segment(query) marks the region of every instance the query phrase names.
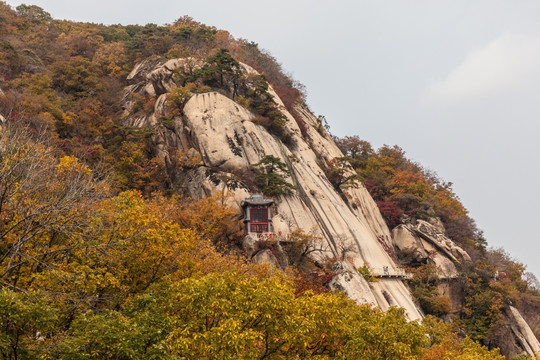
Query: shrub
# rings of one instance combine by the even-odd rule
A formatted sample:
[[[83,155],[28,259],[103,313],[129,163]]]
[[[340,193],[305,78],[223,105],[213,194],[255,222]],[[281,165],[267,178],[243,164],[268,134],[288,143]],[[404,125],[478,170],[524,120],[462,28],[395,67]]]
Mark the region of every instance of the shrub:
[[[378,282],[379,280],[371,271],[371,267],[370,269],[369,264],[365,263],[363,266],[357,269],[359,273],[366,281],[371,282]]]
[[[391,228],[393,228],[401,223],[401,216],[403,215],[403,211],[396,203],[389,201],[376,201],[377,205],[381,213],[387,224]]]
[[[173,107],[173,115],[182,115],[184,106],[187,102],[192,96],[192,92],[196,87],[195,83],[191,82],[182,87],[177,87],[172,90],[167,96],[167,104]]]

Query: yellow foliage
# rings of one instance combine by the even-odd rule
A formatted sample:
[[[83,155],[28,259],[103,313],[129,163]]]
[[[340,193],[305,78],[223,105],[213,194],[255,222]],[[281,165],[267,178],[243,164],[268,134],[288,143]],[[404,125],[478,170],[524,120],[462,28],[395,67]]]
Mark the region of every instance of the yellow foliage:
[[[100,46],[94,55],[93,61],[100,65],[102,72],[106,75],[114,76],[118,76],[125,73],[124,67],[127,62],[127,57],[125,54],[125,48],[122,42],[115,42],[113,43],[107,43]]]
[[[390,182],[391,188],[390,192],[395,195],[406,193],[412,194],[420,201],[424,201],[428,199],[428,195],[430,190],[429,186],[426,181],[422,174],[408,170],[396,170]]]
[[[56,166],[56,170],[59,177],[63,177],[75,174],[79,176],[92,176],[92,170],[86,165],[81,163],[76,157],[72,156],[64,156],[59,159],[59,162]]]

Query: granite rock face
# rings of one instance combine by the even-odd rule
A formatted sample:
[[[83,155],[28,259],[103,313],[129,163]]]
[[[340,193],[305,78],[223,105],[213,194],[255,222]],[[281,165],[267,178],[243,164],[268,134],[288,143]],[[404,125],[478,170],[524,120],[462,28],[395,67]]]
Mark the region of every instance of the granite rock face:
[[[181,113],[163,124],[163,115],[170,114],[166,96],[175,87],[174,74],[178,71],[190,72],[201,64],[190,58],[169,60],[149,59],[137,64],[128,77],[129,86],[124,90],[125,126],[153,128],[155,134],[153,140],[156,152],[166,165],[171,164],[174,156],[182,155],[190,165],[177,174],[187,192],[194,197],[211,196],[222,190],[232,194],[228,201],[241,215],[240,202],[250,195],[238,174],[249,169],[268,154],[277,157],[288,166],[291,176],[287,180],[296,187],[294,194],[278,197],[275,202],[273,219],[274,233],[285,236],[300,228],[320,236],[325,243],[317,258],[341,258],[346,251],[348,263],[343,265],[333,283],[335,288],[343,288],[356,302],[375,304],[384,309],[394,305],[404,307],[410,319],[421,319],[422,313],[415,304],[408,288],[400,277],[382,277],[379,282],[367,284],[355,269],[366,264],[376,270],[389,269],[394,274],[399,268],[393,258],[391,235],[375,203],[365,188],[336,189],[325,176],[325,167],[328,162],[343,155],[315,116],[305,107],[298,105],[296,112],[304,125],[302,131],[295,120],[272,89],[268,89],[278,106],[287,119],[284,130],[291,139],[286,145],[262,126],[253,121],[255,115],[231,99],[218,92],[195,94],[185,103]],[[154,111],[150,113],[136,112],[134,106],[134,95],[155,99]],[[282,263],[268,250],[252,255],[254,261],[267,261],[278,265]],[[242,65],[244,73],[255,73],[246,65]]]
[[[333,290],[343,291],[349,298],[360,304],[378,305],[376,298],[370,285],[356,270],[350,263],[343,261],[334,263],[333,271],[336,271],[337,275],[333,277],[328,286]]]
[[[523,354],[529,357],[534,358],[540,354],[540,343],[535,336],[533,332],[519,311],[514,306],[508,306],[505,310],[505,316],[507,320],[507,326],[511,329],[511,333],[513,336],[513,341],[507,341],[505,346],[501,346],[502,350],[508,355],[512,357]]]
[[[457,277],[458,273],[455,264],[470,261],[469,255],[460,247],[444,234],[443,229],[437,226],[422,220],[418,220],[415,224],[403,224],[399,225],[392,230],[392,239],[395,247],[398,251],[399,256],[407,262],[414,264],[427,263],[431,263],[436,265],[438,269],[438,274],[441,279],[452,279]]]

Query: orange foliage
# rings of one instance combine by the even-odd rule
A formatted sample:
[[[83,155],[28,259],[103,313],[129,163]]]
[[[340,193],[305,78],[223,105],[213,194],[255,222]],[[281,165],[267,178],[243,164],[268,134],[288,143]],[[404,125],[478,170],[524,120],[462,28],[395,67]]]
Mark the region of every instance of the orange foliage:
[[[213,197],[208,197],[197,200],[188,197],[174,196],[169,199],[159,195],[154,198],[152,202],[163,219],[177,223],[184,228],[194,229],[202,238],[210,240],[215,244],[224,244],[229,243],[237,238],[242,233],[242,226],[238,220],[239,216],[233,209],[228,206],[228,196],[222,192]]]

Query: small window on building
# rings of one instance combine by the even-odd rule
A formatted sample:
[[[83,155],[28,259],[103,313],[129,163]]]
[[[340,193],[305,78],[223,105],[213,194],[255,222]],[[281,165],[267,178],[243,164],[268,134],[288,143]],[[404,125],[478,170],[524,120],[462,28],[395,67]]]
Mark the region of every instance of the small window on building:
[[[260,233],[264,233],[268,232],[268,208],[250,208],[250,232]]]

